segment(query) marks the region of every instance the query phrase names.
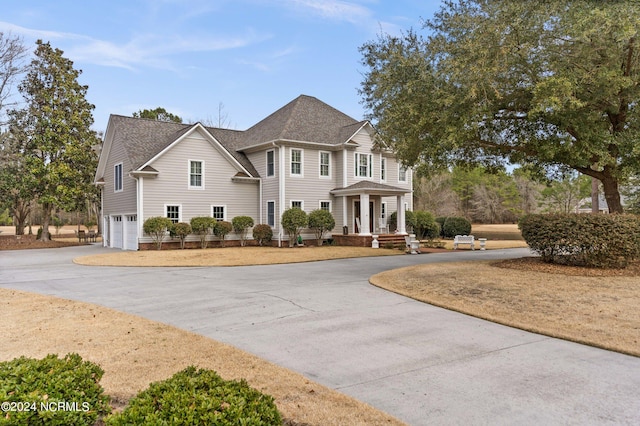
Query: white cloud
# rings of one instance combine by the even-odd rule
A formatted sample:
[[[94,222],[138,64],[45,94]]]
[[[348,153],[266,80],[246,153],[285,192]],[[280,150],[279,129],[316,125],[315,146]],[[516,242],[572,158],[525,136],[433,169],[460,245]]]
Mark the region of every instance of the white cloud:
[[[5,31],[31,39],[56,40],[55,47],[61,48],[65,52],[65,56],[74,61],[123,68],[132,70],[146,66],[165,69],[173,69],[170,58],[174,55],[193,52],[208,52],[240,48],[263,41],[271,36],[257,34],[252,30],[247,30],[243,35],[231,36],[191,35],[164,35],[148,34],[137,36],[127,42],[120,44],[111,41],[101,40],[78,34],[52,31],[31,29],[0,21],[0,31]]]
[[[368,24],[373,17],[373,12],[369,9],[361,5],[355,3],[338,0],[287,0],[288,3],[298,8],[303,8],[307,11],[324,18],[341,21],[344,21],[355,24]]]

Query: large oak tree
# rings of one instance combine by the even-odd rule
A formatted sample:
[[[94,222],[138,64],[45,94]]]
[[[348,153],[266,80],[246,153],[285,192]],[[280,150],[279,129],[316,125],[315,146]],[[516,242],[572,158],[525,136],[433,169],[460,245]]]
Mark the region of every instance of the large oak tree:
[[[400,36],[383,35],[361,47],[362,61],[367,68],[360,91],[372,120],[384,139],[407,165],[419,165],[427,171],[458,163],[481,162],[494,165],[505,160],[541,170],[571,169],[601,180],[610,212],[622,212],[619,185],[640,168],[639,116],[640,88],[640,62],[638,34],[640,27],[640,1],[553,0],[536,2],[520,2],[508,0],[445,0],[439,12],[424,24],[425,35],[412,29]]]
[[[10,111],[10,128],[13,138],[21,144],[20,150],[26,170],[36,181],[35,192],[43,211],[42,240],[50,240],[48,229],[53,207],[60,207],[68,210],[77,207],[78,200],[92,193],[92,182],[97,162],[95,148],[100,142],[95,132],[90,127],[93,123],[92,112],[94,108],[85,98],[88,87],[77,82],[81,71],[74,69],[73,62],[64,57],[61,50],[52,48],[49,44],[38,40],[34,58],[31,63],[27,75],[19,86],[19,90],[25,101],[25,109]]]

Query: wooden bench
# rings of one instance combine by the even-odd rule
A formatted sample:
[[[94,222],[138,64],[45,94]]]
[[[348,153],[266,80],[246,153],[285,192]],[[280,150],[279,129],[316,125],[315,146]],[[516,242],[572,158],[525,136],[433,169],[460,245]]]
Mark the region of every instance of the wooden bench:
[[[454,250],[456,250],[457,249],[459,244],[469,244],[471,249],[475,251],[474,244],[474,236],[472,235],[456,235],[454,238]]]
[[[79,242],[87,242],[87,236],[84,230],[81,230],[76,232]]]

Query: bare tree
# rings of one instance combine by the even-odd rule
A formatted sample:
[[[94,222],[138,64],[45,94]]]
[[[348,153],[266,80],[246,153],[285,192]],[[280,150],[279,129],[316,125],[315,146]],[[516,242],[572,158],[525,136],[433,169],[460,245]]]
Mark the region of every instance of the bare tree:
[[[14,83],[18,76],[25,71],[25,65],[24,61],[27,54],[27,49],[23,43],[23,40],[19,37],[13,37],[10,33],[6,34],[0,31],[0,125],[5,124],[4,117],[6,108],[16,104],[10,100],[13,94]]]
[[[419,179],[414,180],[414,206],[416,210],[425,210],[430,212],[437,216],[451,216],[459,214],[460,198],[452,188],[451,176],[449,172],[431,176],[429,179],[423,177]]]

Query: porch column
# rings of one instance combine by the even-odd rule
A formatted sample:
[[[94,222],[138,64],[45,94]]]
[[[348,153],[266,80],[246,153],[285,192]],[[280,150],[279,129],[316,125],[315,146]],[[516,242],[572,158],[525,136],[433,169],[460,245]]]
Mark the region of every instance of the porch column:
[[[404,195],[397,195],[397,229],[398,233],[403,235],[407,235],[405,223],[405,210]]]
[[[360,194],[360,230],[359,235],[371,235],[370,222],[369,199],[369,194],[362,193],[364,194]]]
[[[347,215],[348,210],[347,201],[348,203],[348,198],[345,194],[343,197],[342,195],[342,222],[343,226],[347,226],[347,230],[348,229],[350,228],[348,220],[348,213]]]

